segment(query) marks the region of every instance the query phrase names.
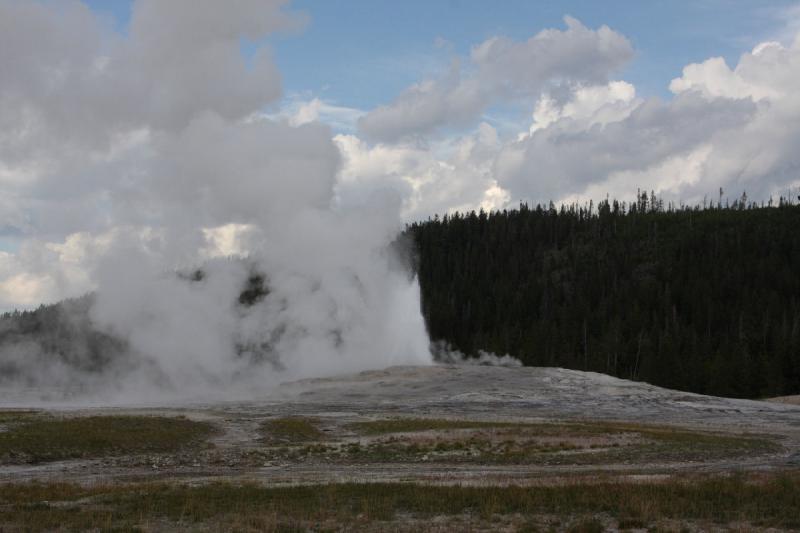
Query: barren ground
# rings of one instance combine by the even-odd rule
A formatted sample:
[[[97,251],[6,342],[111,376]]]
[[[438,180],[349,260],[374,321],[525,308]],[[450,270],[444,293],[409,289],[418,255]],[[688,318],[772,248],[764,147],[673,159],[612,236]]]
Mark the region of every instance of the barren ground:
[[[552,486],[618,481],[636,483],[701,476],[766,475],[800,470],[800,404],[726,399],[672,391],[592,373],[546,368],[514,368],[460,365],[456,366],[398,367],[346,376],[290,382],[264,396],[245,402],[204,405],[128,408],[60,409],[58,417],[109,415],[179,416],[212,423],[216,430],[204,445],[167,453],[144,453],[32,463],[6,459],[0,463],[0,483],[69,481],[81,485],[163,481],[201,485],[211,481],[251,482],[271,487],[349,482],[392,482],[471,486]]]

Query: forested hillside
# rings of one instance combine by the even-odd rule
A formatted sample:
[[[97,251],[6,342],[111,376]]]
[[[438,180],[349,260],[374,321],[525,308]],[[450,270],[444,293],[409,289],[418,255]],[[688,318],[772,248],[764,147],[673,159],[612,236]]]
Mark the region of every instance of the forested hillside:
[[[598,206],[520,206],[518,210],[449,215],[408,226],[406,234],[415,244],[413,265],[421,283],[423,312],[432,339],[474,356],[481,350],[513,355],[528,365],[556,366],[596,371],[677,389],[728,396],[758,397],[800,393],[800,206],[784,200],[773,206],[747,204],[741,200],[730,205],[699,208],[667,208],[657,198],[642,194],[636,203],[603,202]],[[26,380],[30,359],[40,357],[84,371],[100,371],[125,354],[125,343],[93,329],[88,313],[93,295],[29,311],[9,313],[0,316],[0,346],[7,348],[0,364],[0,380]],[[238,306],[253,306],[268,292],[263,274],[251,275],[238,300]],[[177,275],[190,283],[203,279],[203,269]],[[251,353],[253,347],[236,345],[236,353]]]
[[[755,397],[800,393],[800,207],[784,199],[774,206],[747,204],[745,197],[731,204],[692,208],[667,206],[653,195],[642,194],[630,205],[606,201],[597,206],[522,206],[517,210],[487,213],[455,214],[410,225],[407,230],[417,247],[416,267],[421,285],[423,310],[432,339],[444,341],[470,355],[482,349],[518,357],[527,365],[544,365],[596,371],[679,389],[717,395]]]
[[[93,295],[86,295],[80,298],[66,300],[52,305],[43,305],[35,310],[0,314],[0,382],[37,383],[36,376],[31,374],[42,368],[56,369],[62,365],[77,371],[99,372],[119,358],[126,348],[123,341],[96,330],[89,319],[89,309],[93,301]]]
[[[96,297],[92,292],[79,298],[69,299],[50,305],[41,305],[35,310],[17,311],[0,314],[0,386],[6,383],[35,385],[42,378],[36,374],[46,369],[68,376],[70,372],[102,374],[113,367],[119,370],[136,363],[128,355],[129,346],[125,340],[99,329],[92,320],[90,310]],[[266,276],[253,270],[234,303],[240,309],[251,307],[263,299],[269,292]],[[275,365],[275,360],[268,344],[258,345],[237,342],[232,346],[238,356]],[[202,267],[195,270],[176,272],[177,277],[187,283],[196,283],[202,281],[206,274]],[[221,261],[234,261],[237,259],[224,259]],[[231,305],[228,301],[219,305]]]

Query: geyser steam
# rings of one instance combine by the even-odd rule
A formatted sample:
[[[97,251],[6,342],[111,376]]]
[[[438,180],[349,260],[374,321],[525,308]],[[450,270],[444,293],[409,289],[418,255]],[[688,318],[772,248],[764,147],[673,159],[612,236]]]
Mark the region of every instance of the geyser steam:
[[[141,0],[134,3],[128,36],[115,35],[80,2],[36,3],[11,1],[0,3],[0,20],[15,21],[0,38],[14,41],[14,62],[0,53],[0,60],[11,65],[0,83],[3,123],[27,126],[25,136],[0,138],[0,155],[20,167],[34,163],[46,141],[49,161],[30,186],[49,187],[64,197],[64,211],[41,216],[43,231],[52,233],[67,227],[63,245],[81,243],[77,255],[97,291],[88,314],[92,329],[121,342],[122,356],[95,366],[49,358],[44,347],[18,342],[3,347],[0,356],[26,384],[56,393],[69,389],[119,398],[149,399],[154,390],[181,397],[203,394],[226,396],[265,387],[280,380],[406,363],[430,363],[429,343],[420,312],[418,285],[398,264],[389,245],[401,227],[398,198],[390,191],[377,192],[363,206],[338,208],[334,189],[340,160],[329,129],[317,123],[296,127],[264,118],[261,110],[278,96],[280,84],[275,66],[263,47],[247,60],[239,50],[242,39],[257,42],[273,31],[298,25],[297,19],[283,10],[281,1],[245,0],[221,6],[216,2]],[[16,113],[9,102],[26,112]]]

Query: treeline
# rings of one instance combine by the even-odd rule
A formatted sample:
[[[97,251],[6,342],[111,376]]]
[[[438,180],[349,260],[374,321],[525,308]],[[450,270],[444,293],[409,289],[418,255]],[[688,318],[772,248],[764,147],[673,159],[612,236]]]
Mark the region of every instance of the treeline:
[[[667,205],[653,194],[639,193],[634,203],[602,201],[599,205],[531,206],[522,203],[518,210],[445,215],[406,228],[416,246],[415,266],[421,286],[423,311],[432,340],[444,341],[469,355],[484,350],[517,356],[526,365],[555,366],[600,372],[682,390],[736,397],[760,397],[800,393],[800,207],[783,197],[775,204],[750,204],[744,195],[733,203],[691,207]]]
[[[91,318],[90,310],[96,298],[94,292],[78,298],[68,299],[31,310],[7,312],[0,315],[0,383],[29,381],[31,386],[37,382],[37,376],[31,374],[49,366],[53,368],[64,367],[72,371],[95,373],[102,373],[112,366],[123,367],[131,362],[127,358],[129,346],[125,340],[97,328]],[[254,265],[248,265],[250,271],[235,301],[236,305],[245,308],[255,305],[268,295],[269,291],[267,276],[255,270]],[[232,348],[238,356],[254,361],[281,366],[269,343],[249,343],[235,342]],[[193,270],[176,272],[176,277],[187,283],[196,283],[202,281],[208,273],[201,267]],[[225,258],[218,261],[239,261],[240,259]]]
[[[94,299],[92,293],[79,298],[69,299],[50,305],[42,305],[35,310],[10,312],[0,315],[0,384],[6,381],[30,380],[31,384],[36,383],[36,376],[30,375],[30,368],[36,368],[37,359],[43,358],[51,365],[63,365],[77,371],[100,372],[121,356],[128,347],[123,341],[97,330],[90,320],[89,311]]]

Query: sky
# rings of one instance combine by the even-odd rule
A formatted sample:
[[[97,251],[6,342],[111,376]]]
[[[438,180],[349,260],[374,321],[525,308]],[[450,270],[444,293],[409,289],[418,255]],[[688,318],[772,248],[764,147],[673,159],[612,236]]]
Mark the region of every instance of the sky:
[[[31,307],[98,288],[102,260],[124,243],[158,256],[161,268],[176,268],[215,257],[245,252],[246,233],[266,223],[258,209],[323,208],[337,214],[378,208],[391,211],[391,228],[449,211],[511,208],[519,202],[563,202],[632,197],[640,187],[675,202],[700,203],[719,194],[763,201],[800,190],[800,4],[796,0],[594,1],[590,0],[485,2],[476,0],[404,1],[243,0],[227,3],[181,0],[0,0],[0,310]]]
[[[302,30],[283,33],[269,38],[288,94],[312,94],[348,107],[367,109],[386,102],[407,86],[447,63],[453,53],[466,55],[473,45],[496,35],[503,35],[519,40],[526,39],[541,29],[561,26],[563,15],[573,15],[591,28],[605,24],[627,36],[636,48],[637,56],[621,73],[645,95],[669,96],[668,84],[685,65],[720,55],[733,65],[741,54],[760,42],[772,39],[786,31],[786,12],[798,2],[794,0],[703,0],[697,1],[575,0],[507,0],[499,4],[478,0],[405,1],[371,0],[328,1],[320,0],[293,1],[294,10],[306,12],[307,21]],[[91,0],[86,2],[96,12],[113,18],[117,28],[123,32],[129,23],[132,0]]]

